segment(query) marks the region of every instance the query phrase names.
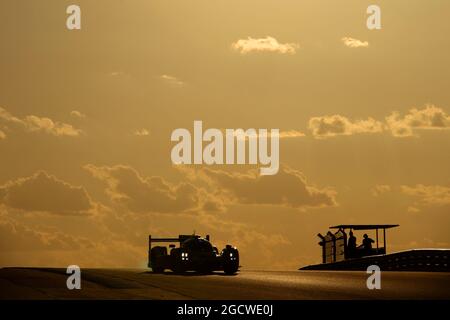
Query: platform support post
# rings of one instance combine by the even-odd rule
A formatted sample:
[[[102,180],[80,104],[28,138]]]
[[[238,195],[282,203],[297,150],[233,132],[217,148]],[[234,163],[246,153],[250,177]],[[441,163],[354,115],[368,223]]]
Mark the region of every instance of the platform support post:
[[[148,264],[150,267],[151,255],[151,241],[152,243],[151,235],[149,235],[148,242],[149,240],[148,247]]]
[[[377,254],[379,253],[379,248],[378,233],[378,227],[376,230],[376,240]]]

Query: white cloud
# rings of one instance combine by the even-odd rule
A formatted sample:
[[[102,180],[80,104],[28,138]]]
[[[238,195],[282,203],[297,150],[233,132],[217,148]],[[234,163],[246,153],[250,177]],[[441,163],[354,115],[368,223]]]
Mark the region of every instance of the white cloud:
[[[41,131],[57,136],[78,136],[81,134],[81,130],[75,129],[72,125],[64,123],[55,122],[49,118],[45,117],[40,117],[32,115],[28,115],[24,120],[25,125],[28,130],[32,132],[37,131]]]
[[[346,117],[341,115],[321,116],[310,118],[308,125],[309,130],[311,130],[314,137],[319,138],[327,138],[342,135],[350,135],[358,133],[380,133],[389,130],[394,137],[405,137],[418,136],[414,131],[421,130],[445,130],[450,129],[450,116],[442,109],[433,105],[426,105],[423,109],[411,108],[405,116],[401,117],[399,112],[393,112],[385,118],[385,122],[381,122],[370,117],[365,120],[357,120],[353,121]]]
[[[302,132],[297,130],[290,130],[286,131],[280,131],[278,135],[279,139],[304,137],[306,135]],[[237,132],[235,130],[234,135],[235,137],[240,140],[244,139],[246,140],[255,138],[257,139],[260,137],[270,138],[272,135],[270,131],[266,133],[262,133],[262,134],[257,131],[255,136],[249,136],[245,135],[244,137]]]
[[[354,38],[348,37],[344,37],[341,39],[345,46],[352,48],[361,48],[359,47],[365,48],[369,46],[369,43],[366,41],[362,41]]]
[[[308,127],[312,132],[313,136],[317,138],[325,138],[332,137],[340,135],[350,135],[360,133],[378,133],[383,131],[383,125],[381,122],[377,121],[372,118],[368,118],[367,120],[361,120],[351,121],[346,117],[339,115],[328,116],[312,117],[309,121]]]
[[[387,192],[391,191],[391,187],[388,185],[376,185],[376,186],[372,188],[372,195],[374,196],[378,196]]]
[[[168,84],[174,87],[179,87],[184,86],[185,83],[176,77],[165,74],[163,74],[162,76],[161,74],[161,79]]]
[[[79,111],[75,110],[74,110],[72,111],[71,111],[70,115],[76,118],[84,118],[87,116]]]
[[[302,132],[297,130],[290,130],[288,131],[281,131],[279,135],[280,138],[292,138],[303,137],[306,135]]]
[[[150,134],[149,130],[148,130],[144,128],[136,130],[133,133],[134,135],[139,136],[146,136],[150,135]]]
[[[207,190],[227,204],[254,205],[267,205],[288,207],[298,209],[313,208],[332,207],[337,205],[336,198],[336,191],[329,188],[319,188],[308,183],[304,175],[299,171],[283,166],[277,175],[269,176],[260,176],[256,170],[251,170],[245,173],[231,173],[221,170],[215,170],[207,168],[190,171],[185,168],[185,173],[189,180],[196,182],[204,182],[208,185]]]
[[[0,107],[0,120],[4,121],[4,122],[20,126],[26,130],[30,132],[43,132],[57,136],[78,136],[83,132],[80,130],[75,128],[70,124],[53,121],[52,119],[45,117],[41,117],[33,115],[28,115],[21,119],[13,115],[4,109]]]
[[[22,124],[22,120],[14,116],[6,110],[4,108],[0,107],[0,120],[2,120],[6,122],[18,124]]]
[[[401,189],[404,194],[418,198],[422,204],[431,205],[450,205],[450,188],[448,187],[437,185],[430,185],[426,186],[426,185],[419,184],[415,186],[410,186],[402,185]]]
[[[433,105],[427,105],[422,109],[413,108],[403,117],[401,117],[399,112],[394,112],[386,118],[387,125],[391,131],[392,135],[396,137],[407,137],[414,136],[414,130],[419,129],[435,129],[437,130],[450,129],[450,116],[442,109]]]
[[[29,212],[44,212],[62,215],[86,215],[93,212],[95,205],[84,188],[72,185],[64,181],[60,180],[44,171],[40,171],[31,176],[9,181],[3,185],[0,185],[0,204],[4,204],[8,207]]]
[[[109,76],[114,77],[121,76],[125,75],[125,73],[120,71],[112,71],[114,72],[110,72],[109,75]]]
[[[280,43],[273,37],[268,36],[265,38],[261,38],[257,39],[249,37],[246,39],[241,39],[237,41],[232,44],[232,48],[242,54],[246,54],[252,52],[274,52],[284,54],[294,54],[299,47],[299,45],[295,43]]]
[[[99,167],[89,164],[83,167],[95,177],[106,184],[106,193],[114,203],[122,206],[132,212],[139,213],[180,213],[197,212],[201,209],[203,204],[208,200],[203,191],[190,183],[182,182],[177,184],[173,184],[158,176],[144,177],[139,174],[133,167],[121,165]]]
[[[409,206],[407,209],[408,212],[413,213],[417,213],[421,211],[419,208],[413,206]]]

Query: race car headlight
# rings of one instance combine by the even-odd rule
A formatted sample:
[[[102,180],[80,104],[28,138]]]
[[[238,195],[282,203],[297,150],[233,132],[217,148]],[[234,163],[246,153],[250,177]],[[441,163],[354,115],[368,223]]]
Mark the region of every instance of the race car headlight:
[[[182,260],[188,260],[188,253],[186,252],[182,252],[181,255]]]

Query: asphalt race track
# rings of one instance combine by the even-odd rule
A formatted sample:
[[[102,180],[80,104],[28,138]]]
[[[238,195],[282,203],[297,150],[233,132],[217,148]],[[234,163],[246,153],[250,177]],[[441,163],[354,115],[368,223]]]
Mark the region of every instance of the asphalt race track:
[[[450,299],[450,273],[400,272],[381,272],[381,290],[368,290],[366,284],[368,274],[363,272],[327,271],[243,271],[234,276],[226,276],[221,273],[205,275],[193,274],[178,275],[168,272],[164,274],[154,274],[150,271],[142,269],[81,269],[81,290],[68,290],[66,286],[67,276],[64,269],[40,268],[1,268],[0,273],[0,299],[197,299],[446,299]]]

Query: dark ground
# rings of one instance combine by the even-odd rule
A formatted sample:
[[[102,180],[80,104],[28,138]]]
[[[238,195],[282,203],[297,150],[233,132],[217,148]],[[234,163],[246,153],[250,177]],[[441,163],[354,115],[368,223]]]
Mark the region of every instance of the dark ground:
[[[164,274],[153,274],[145,269],[81,269],[81,290],[68,290],[66,286],[67,275],[64,269],[36,268],[1,268],[0,273],[0,299],[197,299],[446,299],[450,299],[450,273],[400,272],[381,272],[381,290],[367,290],[366,281],[369,275],[364,272],[332,271],[243,271],[234,276],[226,276],[221,273],[206,275],[193,274],[177,275],[168,272]]]

